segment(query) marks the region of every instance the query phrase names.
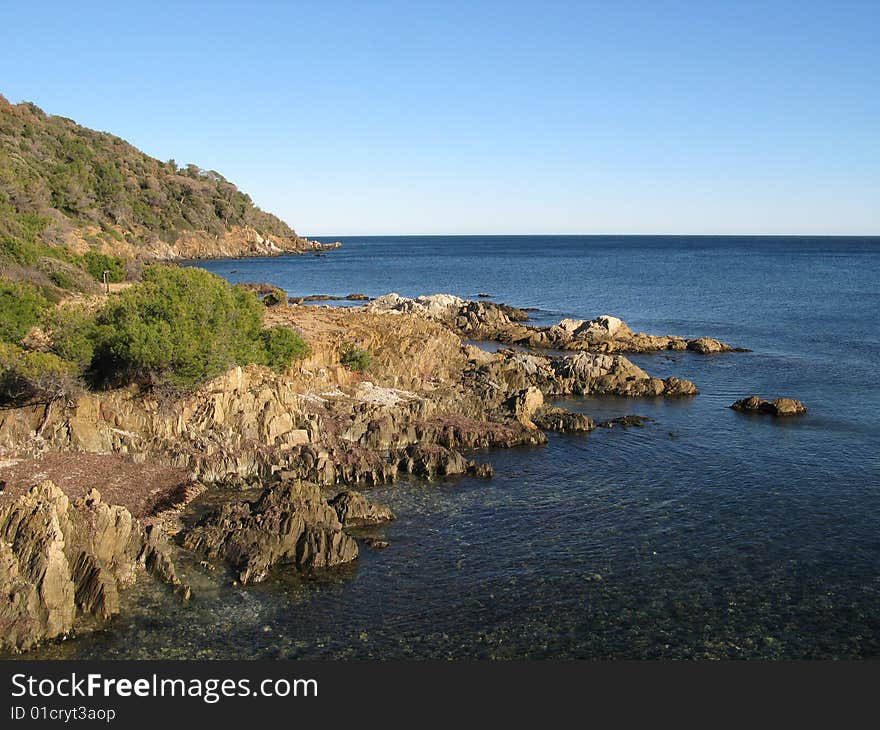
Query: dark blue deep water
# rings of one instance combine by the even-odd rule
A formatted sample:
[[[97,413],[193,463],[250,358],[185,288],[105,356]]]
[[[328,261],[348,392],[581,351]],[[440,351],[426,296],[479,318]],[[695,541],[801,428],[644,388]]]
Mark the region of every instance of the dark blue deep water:
[[[494,480],[407,481],[370,491],[371,497],[390,503],[400,519],[375,533],[392,542],[384,552],[364,549],[356,566],[306,579],[280,573],[262,586],[240,589],[184,564],[197,596],[189,607],[171,606],[162,590],[145,585],[128,594],[129,612],[108,631],[44,650],[44,655],[90,657],[498,657],[573,658],[596,657],[880,657],[880,325],[880,238],[593,237],[529,237],[344,238],[344,247],[327,255],[210,262],[199,264],[234,281],[272,281],[293,295],[397,292],[406,296],[447,291],[471,299],[480,291],[512,305],[539,308],[538,322],[614,313],[642,332],[714,336],[754,352],[713,356],[667,353],[632,358],[653,374],[687,377],[703,392],[691,400],[578,399],[565,404],[600,417],[637,413],[656,419],[644,429],[598,430],[587,436],[552,435],[548,447],[480,454],[497,469]],[[742,416],[726,406],[749,394],[797,397],[808,405],[808,415],[790,420]]]

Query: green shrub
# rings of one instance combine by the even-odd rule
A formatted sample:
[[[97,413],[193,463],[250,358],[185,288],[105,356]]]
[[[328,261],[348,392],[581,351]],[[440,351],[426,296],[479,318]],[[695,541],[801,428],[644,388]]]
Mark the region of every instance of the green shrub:
[[[264,345],[265,356],[264,364],[279,372],[287,368],[293,360],[300,359],[308,356],[311,352],[308,346],[297,333],[287,327],[277,326],[262,331],[261,335]]]
[[[359,348],[351,344],[343,346],[340,352],[340,360],[343,366],[354,371],[365,371],[371,364],[372,360],[372,356],[369,350]]]
[[[11,236],[5,235],[0,237],[0,259],[25,266],[32,266],[37,263],[39,256],[36,246],[21,239]]]
[[[54,271],[49,276],[50,280],[57,286],[60,288],[69,290],[75,288],[75,283],[73,277],[71,277],[69,273],[62,271]]]
[[[262,302],[267,306],[273,306],[281,304],[287,304],[288,300],[287,294],[282,288],[274,287],[263,297]]]
[[[61,398],[73,398],[80,390],[76,365],[65,361],[53,353],[26,351],[8,343],[0,343],[0,402],[14,403],[43,402],[51,402]]]
[[[90,311],[83,305],[68,304],[64,306],[52,308],[44,316],[43,323],[48,333],[51,344],[50,350],[62,359],[74,363],[82,372],[89,368],[94,358],[96,341],[100,335],[94,313]]]
[[[17,343],[26,335],[32,326],[38,323],[42,314],[49,305],[45,297],[37,287],[27,282],[15,283],[0,281],[0,341],[12,342]]]
[[[222,278],[200,269],[156,265],[145,268],[142,282],[112,299],[97,319],[96,367],[103,379],[144,379],[152,383],[163,378],[180,385],[191,384],[217,375],[236,364],[261,363],[266,361],[265,343],[261,335],[262,306],[253,294],[233,287]]]
[[[126,277],[126,266],[125,262],[122,258],[111,256],[94,251],[90,251],[83,255],[83,260],[87,271],[98,281],[103,281],[104,272],[108,271],[108,281],[115,283],[124,281]]]

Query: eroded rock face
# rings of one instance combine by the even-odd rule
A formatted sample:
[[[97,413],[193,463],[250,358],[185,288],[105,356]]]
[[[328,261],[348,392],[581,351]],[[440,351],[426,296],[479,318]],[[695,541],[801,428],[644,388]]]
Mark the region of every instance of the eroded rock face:
[[[773,415],[779,417],[805,414],[807,410],[804,404],[800,401],[795,399],[783,397],[768,401],[756,396],[750,396],[750,397],[739,400],[730,406],[730,408],[741,412]]]
[[[394,513],[385,505],[370,502],[363,494],[353,490],[346,490],[336,495],[329,503],[334,509],[340,521],[344,527],[358,527],[378,524],[396,519]]]
[[[349,562],[358,557],[358,548],[354,540],[344,533],[336,512],[323,497],[317,484],[297,480],[284,482],[268,488],[254,501],[244,500],[226,504],[204,516],[183,538],[184,547],[197,551],[210,558],[220,558],[229,563],[242,584],[261,582],[266,578],[270,569],[277,564],[290,564],[299,569],[325,568]]]
[[[47,481],[33,488],[15,502],[0,510],[0,591],[5,599],[0,602],[0,650],[22,651],[43,641],[61,636],[72,630],[80,617],[109,618],[119,612],[119,590],[136,581],[138,565],[142,565],[188,597],[189,590],[176,575],[166,544],[156,529],[144,530],[125,508],[104,503],[97,489],[72,502],[53,482]]]
[[[533,417],[534,421],[538,428],[563,432],[591,432],[595,427],[594,420],[585,414],[572,412],[558,406],[543,406]]]
[[[512,395],[508,400],[507,403],[517,421],[528,428],[535,429],[537,427],[532,419],[536,411],[543,407],[544,403],[544,399],[542,391],[534,386],[530,386]]]

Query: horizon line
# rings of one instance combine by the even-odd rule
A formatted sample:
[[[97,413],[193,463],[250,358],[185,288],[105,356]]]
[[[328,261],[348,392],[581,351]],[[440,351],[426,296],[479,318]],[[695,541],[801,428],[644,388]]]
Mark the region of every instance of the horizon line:
[[[834,233],[548,233],[543,233],[338,233],[328,234],[320,233],[296,234],[303,238],[384,237],[533,237],[541,236],[568,237],[676,237],[687,238],[710,237],[749,238],[880,238],[880,233],[848,233],[844,234]]]

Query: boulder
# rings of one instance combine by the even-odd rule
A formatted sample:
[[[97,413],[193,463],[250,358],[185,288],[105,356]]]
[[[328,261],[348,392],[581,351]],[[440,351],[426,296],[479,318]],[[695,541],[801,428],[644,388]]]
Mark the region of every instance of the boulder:
[[[512,410],[517,421],[528,428],[538,428],[532,420],[533,414],[544,405],[544,397],[542,391],[534,386],[530,386],[514,394],[508,401],[508,407]]]
[[[533,417],[534,422],[538,428],[563,432],[589,432],[595,428],[595,423],[587,414],[575,413],[563,408],[554,406],[544,406],[537,411]]]
[[[340,521],[344,527],[357,527],[377,524],[395,519],[393,512],[385,505],[370,502],[359,492],[352,490],[346,490],[336,495],[329,503],[334,509]]]
[[[731,351],[731,346],[716,339],[705,337],[693,339],[687,341],[687,349],[700,354],[713,354]]]
[[[783,397],[768,401],[756,396],[751,396],[737,401],[730,406],[731,409],[742,412],[772,415],[778,417],[800,415],[807,412],[805,405],[799,400]]]

